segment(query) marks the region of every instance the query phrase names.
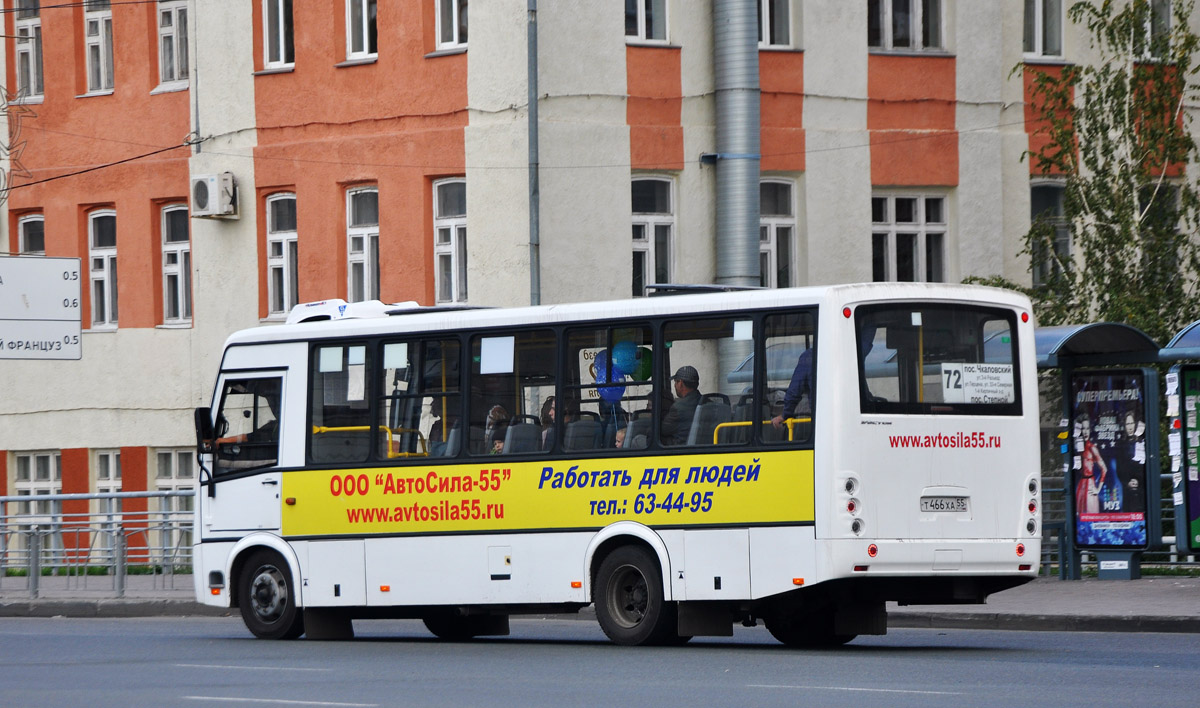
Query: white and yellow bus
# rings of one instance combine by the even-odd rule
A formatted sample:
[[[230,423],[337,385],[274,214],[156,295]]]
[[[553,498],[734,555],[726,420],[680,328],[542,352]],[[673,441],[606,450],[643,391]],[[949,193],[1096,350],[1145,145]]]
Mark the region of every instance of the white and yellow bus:
[[[991,593],[1029,581],[1037,574],[1041,529],[1034,329],[1029,301],[1015,293],[987,288],[926,284],[869,284],[817,288],[723,292],[508,309],[451,309],[336,301],[297,306],[287,325],[242,331],[228,338],[210,407],[196,410],[198,442],[205,471],[197,483],[195,577],[200,602],[239,609],[251,633],[266,638],[352,636],[352,618],[418,618],[443,639],[507,633],[511,614],[577,611],[592,603],[605,635],[620,644],[674,643],[695,635],[731,635],[734,623],[763,621],[774,637],[789,645],[835,644],[886,631],[885,603],[980,603]]]

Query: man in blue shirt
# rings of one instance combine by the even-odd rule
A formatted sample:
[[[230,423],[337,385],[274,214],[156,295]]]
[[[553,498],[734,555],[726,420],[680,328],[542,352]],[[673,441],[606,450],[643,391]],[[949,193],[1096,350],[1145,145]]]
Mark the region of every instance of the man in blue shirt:
[[[783,429],[784,421],[795,416],[796,410],[804,395],[808,395],[808,410],[802,412],[811,413],[815,399],[815,391],[812,380],[813,362],[813,349],[805,349],[799,357],[788,387],[785,394],[781,413],[772,419],[772,425],[777,429]]]

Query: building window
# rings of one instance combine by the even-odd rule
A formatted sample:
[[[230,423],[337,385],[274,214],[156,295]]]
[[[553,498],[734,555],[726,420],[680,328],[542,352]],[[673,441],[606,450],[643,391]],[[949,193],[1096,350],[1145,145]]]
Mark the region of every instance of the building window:
[[[1167,56],[1170,50],[1171,14],[1171,0],[1150,0],[1147,16],[1145,20],[1145,46],[1140,53],[1147,58],[1161,58]]]
[[[298,302],[298,272],[297,257],[298,253],[297,232],[296,199],[294,194],[280,194],[267,199],[267,255],[269,315],[274,316],[286,316]]]
[[[160,82],[164,84],[187,81],[189,77],[188,21],[186,0],[172,0],[168,2],[160,2],[158,8],[159,61],[160,75]]]
[[[40,214],[21,217],[18,222],[19,244],[19,252],[23,255],[45,255],[44,222],[44,217]]]
[[[90,276],[92,292],[91,306],[92,314],[92,327],[97,328],[109,328],[117,326],[118,316],[118,296],[116,222],[115,212],[110,210],[92,212],[89,216],[89,242]]]
[[[438,181],[434,186],[434,249],[437,302],[465,302],[467,298],[467,252],[466,189],[464,179]]]
[[[671,282],[674,221],[672,191],[673,184],[669,179],[655,178],[651,179],[637,179],[632,182],[632,239],[633,243],[632,266],[632,294],[636,297],[645,296],[647,285]]]
[[[1063,23],[1064,13],[1062,0],[1025,0],[1024,13],[1024,54],[1035,57],[1060,57],[1062,53]]]
[[[785,47],[790,46],[790,0],[758,0],[759,33],[758,37],[759,45],[765,47]]]
[[[667,0],[625,0],[625,35],[639,40],[665,42],[667,38]]]
[[[170,562],[180,557],[180,552],[192,545],[191,528],[192,524],[193,498],[189,496],[169,496],[157,499],[159,511],[162,515],[161,538],[157,539],[164,553],[165,561]],[[156,452],[157,469],[155,476],[155,490],[162,492],[190,491],[194,484],[194,474],[197,467],[194,449],[161,449]]]
[[[938,50],[943,48],[941,0],[868,0],[868,44],[870,48],[888,50]]]
[[[40,21],[40,0],[18,0],[15,26],[18,100],[42,97],[44,91],[41,26]]]
[[[944,255],[946,224],[945,198],[939,196],[877,196],[872,198],[873,239],[872,244],[873,281],[930,282],[944,282]]]
[[[188,214],[186,205],[173,205],[162,208],[162,224],[163,244],[162,248],[163,268],[163,290],[164,322],[170,324],[186,323],[191,320],[192,315],[190,250]]]
[[[265,68],[287,67],[294,65],[294,42],[293,31],[292,0],[264,0],[265,19],[264,32]]]
[[[30,520],[43,520],[48,523],[56,523],[61,515],[61,502],[36,501],[37,497],[61,493],[61,454],[57,451],[51,452],[19,453],[15,456],[16,472],[14,487],[17,495],[31,497],[33,501],[20,504],[19,513],[43,518]]]
[[[113,70],[113,34],[112,13],[109,0],[86,0],[84,17],[85,29],[86,60],[89,92],[111,91],[114,87]]]
[[[1059,273],[1070,264],[1070,229],[1065,217],[1064,207],[1065,187],[1060,184],[1037,184],[1031,187],[1031,222],[1037,225],[1042,224],[1053,230],[1049,242],[1043,241],[1036,242],[1033,249],[1032,277],[1034,286],[1046,285],[1055,274]]]
[[[377,0],[347,0],[347,59],[363,59],[377,56]]]
[[[793,260],[796,226],[792,184],[788,182],[765,181],[760,184],[760,278],[762,287],[786,288],[796,284],[793,277]]]
[[[351,190],[347,192],[348,293],[350,302],[379,299],[379,232],[378,191],[374,188]]]
[[[468,27],[467,23],[468,11],[468,0],[437,0],[437,48],[442,49],[466,46],[468,39]]]

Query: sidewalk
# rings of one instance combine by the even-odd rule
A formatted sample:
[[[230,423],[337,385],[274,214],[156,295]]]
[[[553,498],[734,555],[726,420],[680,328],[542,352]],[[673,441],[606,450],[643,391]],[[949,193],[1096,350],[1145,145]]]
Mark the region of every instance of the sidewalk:
[[[956,628],[1061,631],[1200,632],[1200,578],[1153,576],[1130,581],[1088,579],[1068,582],[1045,578],[991,596],[985,605],[916,606],[900,607],[888,604],[888,625],[892,628]],[[38,600],[30,600],[26,578],[0,578],[0,617],[120,617],[193,615],[220,616],[234,614],[236,610],[209,607],[195,603],[191,575],[128,577],[125,598],[116,598],[112,578],[103,576],[83,578],[42,577]],[[594,617],[589,607],[580,616]]]

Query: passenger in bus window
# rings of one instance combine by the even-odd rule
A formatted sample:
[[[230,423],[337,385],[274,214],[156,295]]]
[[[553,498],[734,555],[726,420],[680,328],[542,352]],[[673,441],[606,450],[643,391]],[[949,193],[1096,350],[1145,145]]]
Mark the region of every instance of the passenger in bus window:
[[[627,428],[623,426],[618,428],[615,433],[614,440],[614,447],[619,449],[624,447],[624,443],[627,432]]]
[[[782,429],[784,421],[795,416],[797,412],[810,415],[813,409],[815,400],[815,390],[812,384],[812,365],[813,349],[805,349],[800,355],[784,397],[782,411],[772,419],[772,425],[777,429]]]
[[[499,454],[503,454],[504,450],[505,440],[508,428],[508,422],[505,420],[497,424],[492,431],[492,439],[491,448],[489,454],[495,455]]]
[[[663,418],[661,426],[662,442],[666,445],[678,445],[686,443],[696,409],[702,398],[699,388],[699,376],[697,370],[688,364],[679,368],[671,378],[676,398]]]
[[[490,408],[486,418],[484,437],[489,450],[498,438],[502,445],[504,439],[502,431],[498,436],[496,431],[502,424],[505,432],[511,416],[503,406],[497,404]]]
[[[543,450],[548,450],[553,444],[553,435],[555,416],[555,410],[556,396],[549,396],[543,404],[540,417],[541,423],[543,427],[541,434],[541,446]]]

